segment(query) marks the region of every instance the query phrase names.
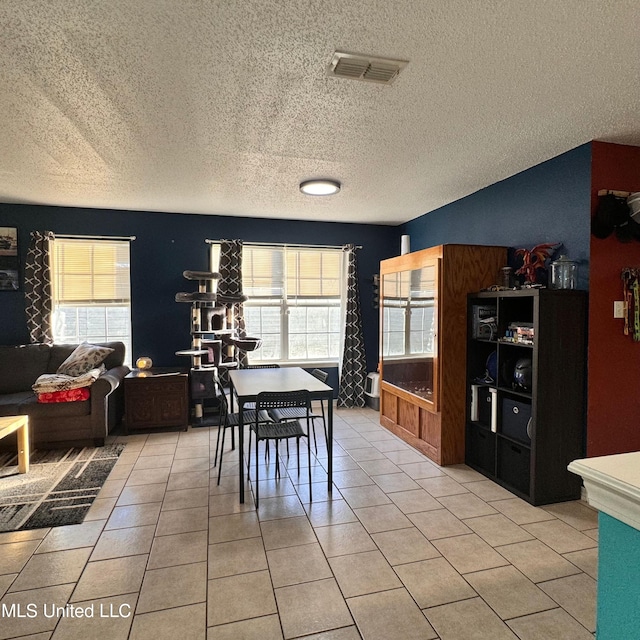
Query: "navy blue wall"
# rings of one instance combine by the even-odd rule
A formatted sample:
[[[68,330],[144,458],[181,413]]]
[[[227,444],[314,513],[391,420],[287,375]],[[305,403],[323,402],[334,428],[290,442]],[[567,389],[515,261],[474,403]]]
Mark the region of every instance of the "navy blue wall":
[[[208,249],[204,239],[239,238],[249,241],[339,245],[352,243],[364,246],[358,253],[360,287],[368,371],[376,370],[378,355],[378,312],[372,308],[372,276],[379,271],[379,261],[398,254],[400,234],[410,234],[412,251],[448,243],[486,244],[528,248],[543,242],[563,242],[568,256],[580,262],[579,288],[588,288],[591,147],[588,143],[398,227],[161,213],[64,208],[0,204],[0,226],[17,226],[22,269],[31,230],[51,230],[60,234],[137,236],[131,248],[131,266],[134,355],[149,354],[159,366],[186,364],[173,353],[190,345],[188,306],[174,303],[175,292],[190,289],[182,274],[185,269],[208,270]],[[23,292],[0,292],[0,344],[28,343]]]
[[[358,253],[359,279],[368,370],[376,370],[378,355],[378,312],[372,306],[372,276],[379,271],[379,261],[395,254],[399,245],[399,229],[388,226],[257,219],[219,216],[67,208],[25,205],[1,204],[0,209],[0,226],[17,226],[21,261],[21,286],[30,230],[50,230],[59,234],[137,236],[131,247],[131,266],[133,345],[134,357],[141,354],[150,355],[158,366],[186,365],[185,359],[174,356],[175,351],[190,347],[189,306],[173,302],[176,291],[193,290],[193,286],[182,277],[183,270],[208,270],[208,247],[204,239],[238,238],[248,241],[339,245],[354,243],[363,247]],[[19,344],[29,342],[24,306],[23,290],[16,292],[0,292],[0,344]]]
[[[402,234],[410,234],[412,251],[447,243],[496,245],[501,246],[530,248],[544,242],[562,242],[569,257],[579,262],[579,288],[588,289],[590,237],[591,143],[588,143],[411,221],[402,226]]]

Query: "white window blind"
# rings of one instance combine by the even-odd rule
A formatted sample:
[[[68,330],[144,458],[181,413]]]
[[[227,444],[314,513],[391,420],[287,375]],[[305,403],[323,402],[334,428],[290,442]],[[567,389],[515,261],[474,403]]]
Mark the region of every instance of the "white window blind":
[[[341,292],[340,283],[342,250],[328,249],[245,246],[243,254],[243,291],[249,298],[258,297],[285,297],[292,301],[319,298],[323,299],[340,297]]]
[[[130,241],[56,238],[52,243],[51,260],[54,340],[60,342],[103,342],[119,340],[126,344],[127,360],[131,355]]]
[[[129,251],[129,241],[57,239],[53,242],[54,252],[54,299],[61,303],[95,304],[99,302],[110,303],[130,303]]]

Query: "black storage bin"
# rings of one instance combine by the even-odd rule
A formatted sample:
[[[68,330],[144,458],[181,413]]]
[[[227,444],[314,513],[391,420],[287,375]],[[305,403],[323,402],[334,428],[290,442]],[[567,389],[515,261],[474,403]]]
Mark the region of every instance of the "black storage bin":
[[[500,438],[498,442],[497,463],[497,477],[511,487],[526,495],[530,494],[530,451],[528,447],[517,445],[507,440]]]
[[[507,436],[529,445],[531,441],[530,435],[532,427],[531,422],[531,403],[510,398],[503,398],[502,407],[501,433]]]
[[[481,469],[491,475],[495,475],[495,449],[496,443],[495,434],[489,430],[475,424],[471,424],[467,426],[466,453],[468,463]]]

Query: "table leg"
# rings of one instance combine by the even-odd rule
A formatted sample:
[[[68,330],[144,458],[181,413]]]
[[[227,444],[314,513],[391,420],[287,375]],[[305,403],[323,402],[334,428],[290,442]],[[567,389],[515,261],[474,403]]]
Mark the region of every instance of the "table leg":
[[[18,458],[18,465],[19,473],[28,473],[29,469],[29,458],[30,456],[28,430],[28,419],[26,418],[23,426],[17,430]]]
[[[327,444],[328,462],[327,468],[328,472],[328,493],[332,495],[333,455],[333,391],[327,400],[327,423],[328,421],[327,430],[328,440]]]
[[[238,397],[239,415],[239,423],[238,427],[239,431],[238,436],[238,444],[239,450],[238,454],[239,470],[239,500],[241,504],[245,502],[244,489],[244,423],[243,419],[244,409],[244,402]]]
[[[232,380],[231,380],[229,376],[229,412],[232,413],[234,412],[234,389]]]
[[[244,402],[242,398],[238,398],[239,418],[239,423],[238,427],[239,431],[238,436],[238,445],[239,449],[238,456],[238,461],[239,470],[238,474],[239,484],[239,501],[241,504],[245,502],[244,489],[244,424],[243,420]],[[234,406],[234,398],[235,392],[233,382],[229,376],[229,400],[230,412],[233,412]]]

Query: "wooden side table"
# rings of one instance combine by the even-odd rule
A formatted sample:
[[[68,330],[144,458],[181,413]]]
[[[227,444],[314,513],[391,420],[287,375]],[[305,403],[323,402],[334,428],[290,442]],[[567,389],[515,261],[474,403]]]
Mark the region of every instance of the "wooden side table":
[[[189,376],[187,371],[182,369],[155,367],[147,370],[134,370],[124,378],[125,414],[125,423],[126,431],[135,430],[148,430],[158,428],[178,427],[187,430],[189,423]]]
[[[29,469],[29,458],[30,454],[28,432],[28,416],[24,415],[17,416],[0,417],[0,439],[12,433],[17,432],[18,458],[18,467],[19,473],[28,473]]]

